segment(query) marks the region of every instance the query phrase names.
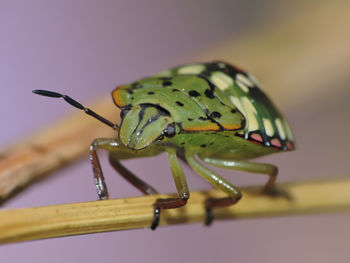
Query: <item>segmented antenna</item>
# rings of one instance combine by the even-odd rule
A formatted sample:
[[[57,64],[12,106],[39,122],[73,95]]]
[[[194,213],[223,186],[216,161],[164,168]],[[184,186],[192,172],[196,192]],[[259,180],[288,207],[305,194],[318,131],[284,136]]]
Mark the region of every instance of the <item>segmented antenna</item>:
[[[45,90],[33,90],[32,92],[36,94],[48,97],[57,98],[63,98],[66,102],[75,107],[79,109],[84,111],[87,114],[93,117],[107,125],[113,128],[113,129],[117,129],[119,125],[115,124],[101,116],[90,109],[85,107],[81,104],[67,95],[63,95],[59,93],[51,91]]]

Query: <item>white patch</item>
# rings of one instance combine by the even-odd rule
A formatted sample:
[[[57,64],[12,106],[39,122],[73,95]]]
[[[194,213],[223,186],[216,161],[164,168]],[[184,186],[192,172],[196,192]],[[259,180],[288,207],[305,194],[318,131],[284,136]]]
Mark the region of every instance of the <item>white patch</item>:
[[[230,99],[232,103],[236,106],[241,113],[245,115],[244,112],[245,114],[244,108],[243,110],[243,106],[238,98],[233,96],[230,96]]]
[[[258,122],[256,116],[257,112],[255,108],[252,103],[251,103],[247,97],[243,97],[242,100],[243,105],[246,110],[247,114],[246,118],[248,121],[248,127],[249,131],[251,131],[258,130],[259,126],[258,127]]]
[[[285,130],[280,119],[278,117],[276,120],[275,118],[275,123],[277,127],[279,134],[281,138],[281,139],[285,140],[286,139],[286,135]]]
[[[261,89],[263,89],[262,86],[258,80],[252,75],[251,76],[248,72],[248,76],[252,83],[257,87]]]
[[[226,64],[221,62],[219,62],[218,65],[219,68],[225,68],[226,66]]]
[[[245,76],[242,74],[237,74],[236,77],[237,80],[241,82],[245,85],[249,87],[253,87],[254,85],[254,83]]]
[[[271,137],[274,135],[274,130],[272,124],[270,120],[266,118],[263,118],[263,121],[265,129],[266,134]]]
[[[246,119],[246,124],[249,132],[250,131],[258,130],[259,126],[258,125],[257,117],[256,116],[257,112],[255,108],[252,103],[251,103],[247,97],[242,97],[244,98],[239,99],[235,97],[231,96],[230,99],[232,102],[239,110],[242,113]]]
[[[290,141],[294,141],[294,137],[289,124],[285,118],[283,120],[284,126],[286,130],[287,136]]]
[[[248,108],[255,114],[257,114],[257,110],[256,109],[251,102],[247,97],[242,97],[242,99],[241,99],[243,103],[243,105],[247,108]]]
[[[236,83],[242,90],[243,92],[248,93],[249,92],[249,88],[244,84],[241,82],[237,80]]]
[[[192,64],[194,65],[190,65],[184,66],[179,68],[178,73],[181,74],[198,74],[205,70],[205,66],[200,64]]]
[[[233,86],[233,79],[224,73],[220,72],[215,72],[211,75],[210,79],[219,89],[224,91],[225,90],[232,86]]]

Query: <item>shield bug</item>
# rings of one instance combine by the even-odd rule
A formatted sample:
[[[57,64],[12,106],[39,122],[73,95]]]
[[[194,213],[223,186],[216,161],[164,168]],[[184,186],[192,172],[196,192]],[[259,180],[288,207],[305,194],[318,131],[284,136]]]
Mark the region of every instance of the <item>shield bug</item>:
[[[261,89],[255,78],[246,72],[225,62],[216,61],[209,63],[200,63],[184,65],[162,72],[152,77],[144,78],[130,84],[118,86],[112,93],[113,100],[117,107],[121,109],[121,124],[114,124],[66,95],[44,90],[33,90],[36,94],[63,99],[73,106],[96,118],[115,130],[117,134],[115,138],[100,138],[93,141],[90,148],[90,156],[97,192],[100,199],[108,199],[108,193],[96,149],[103,149],[109,151],[109,161],[117,172],[147,196],[158,193],[154,188],[136,176],[119,162],[125,159],[153,156],[166,151],[178,194],[177,198],[157,199],[154,205],[154,218],[151,228],[155,229],[159,223],[161,209],[177,208],[186,204],[190,194],[184,174],[178,159],[184,160],[197,174],[228,195],[224,198],[208,198],[204,204],[207,212],[206,222],[208,226],[213,221],[212,208],[233,205],[241,199],[240,189],[200,163],[198,159],[213,166],[250,172],[266,174],[269,178],[264,188],[264,193],[276,193],[274,186],[278,170],[274,165],[254,162],[246,160],[273,153],[294,150],[294,138],[288,123]]]

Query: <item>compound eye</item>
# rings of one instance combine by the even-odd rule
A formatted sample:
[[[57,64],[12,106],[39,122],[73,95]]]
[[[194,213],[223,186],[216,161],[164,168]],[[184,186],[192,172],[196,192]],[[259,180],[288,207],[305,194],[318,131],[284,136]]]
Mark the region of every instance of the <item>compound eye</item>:
[[[176,134],[176,129],[174,124],[169,124],[166,128],[163,133],[165,136],[170,138],[175,136]]]

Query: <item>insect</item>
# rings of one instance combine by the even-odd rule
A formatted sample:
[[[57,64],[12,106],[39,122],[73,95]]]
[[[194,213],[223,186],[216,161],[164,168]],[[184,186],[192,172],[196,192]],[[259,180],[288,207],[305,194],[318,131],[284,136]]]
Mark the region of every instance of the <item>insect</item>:
[[[249,172],[267,174],[269,178],[262,191],[271,194],[276,192],[274,187],[278,170],[275,165],[246,161],[249,159],[273,153],[294,150],[294,139],[289,124],[260,88],[255,78],[248,73],[230,64],[219,61],[201,63],[182,65],[150,77],[141,79],[130,84],[118,86],[112,93],[113,100],[117,107],[121,109],[121,124],[115,124],[82,105],[67,95],[45,90],[33,90],[36,94],[63,99],[73,106],[101,121],[115,130],[117,134],[115,138],[100,138],[93,141],[90,148],[90,156],[97,192],[100,199],[108,199],[107,188],[97,154],[98,148],[109,151],[109,161],[116,171],[145,195],[158,194],[155,189],[135,175],[120,163],[121,160],[140,157],[154,156],[166,151],[178,195],[177,198],[157,199],[154,205],[154,218],[151,226],[153,230],[158,226],[161,210],[181,207],[186,204],[190,194],[179,159],[184,160],[195,172],[214,186],[227,194],[225,198],[210,198],[205,201],[206,217],[205,224],[210,225],[213,219],[212,209],[233,205],[241,199],[241,192],[239,188],[201,164],[198,159],[207,164],[219,167]]]

